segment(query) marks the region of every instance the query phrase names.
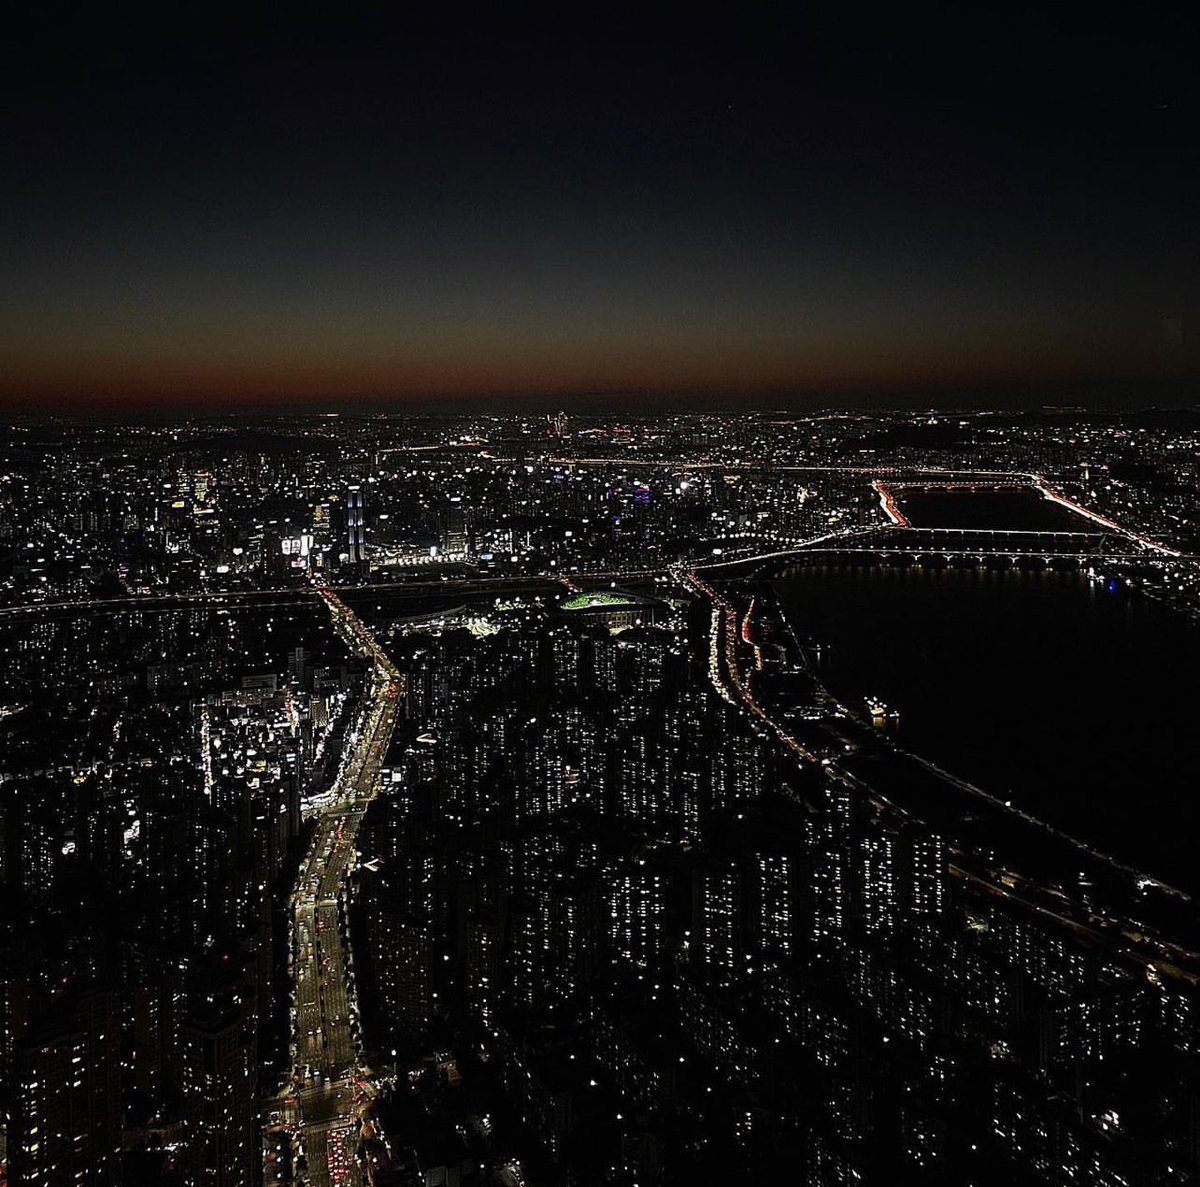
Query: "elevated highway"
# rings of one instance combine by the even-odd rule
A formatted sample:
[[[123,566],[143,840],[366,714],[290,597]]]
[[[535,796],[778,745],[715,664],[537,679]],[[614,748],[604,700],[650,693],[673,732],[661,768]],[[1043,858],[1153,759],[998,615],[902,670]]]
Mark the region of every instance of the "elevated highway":
[[[262,609],[291,608],[313,599],[318,590],[307,583],[257,589],[160,594],[134,594],[115,597],[47,600],[0,606],[0,623],[32,617],[61,618],[97,616],[135,612],[158,613],[191,608]],[[450,595],[466,597],[490,594],[515,594],[551,591],[565,576],[554,570],[514,574],[475,573],[433,576],[426,569],[410,577],[394,580],[346,583],[327,588],[337,593],[398,593],[420,597]],[[587,570],[565,574],[569,579],[590,582],[647,579],[663,574],[663,567],[635,567],[623,569]]]

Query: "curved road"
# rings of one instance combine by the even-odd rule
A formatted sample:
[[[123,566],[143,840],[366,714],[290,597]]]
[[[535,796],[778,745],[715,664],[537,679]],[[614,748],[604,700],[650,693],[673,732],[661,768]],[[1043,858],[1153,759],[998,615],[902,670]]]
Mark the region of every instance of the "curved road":
[[[360,1078],[361,1053],[352,956],[341,929],[338,900],[355,860],[355,837],[368,805],[380,791],[381,769],[393,732],[401,690],[399,674],[362,621],[327,586],[317,586],[339,635],[354,653],[372,662],[368,685],[334,788],[321,811],[291,899],[290,965],[293,984],[291,1054],[292,1078],[281,1094],[304,1169],[296,1178],[315,1187],[363,1182],[362,1173],[348,1148],[376,1130],[366,1125],[370,1112],[370,1096]],[[368,1178],[389,1159],[385,1143],[377,1136],[369,1138]]]

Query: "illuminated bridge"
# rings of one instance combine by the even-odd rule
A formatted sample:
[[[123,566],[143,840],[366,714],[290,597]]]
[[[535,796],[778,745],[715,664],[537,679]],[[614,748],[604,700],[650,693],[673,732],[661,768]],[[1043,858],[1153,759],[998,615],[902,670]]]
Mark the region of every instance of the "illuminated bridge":
[[[699,564],[694,567],[707,572],[751,573],[786,562],[811,557],[871,560],[892,564],[919,564],[937,559],[948,564],[986,565],[993,561],[1077,566],[1095,561],[1127,563],[1165,560],[1164,554],[1119,531],[1041,531],[988,529],[922,528],[888,525],[852,529],[819,537],[791,547]],[[1174,554],[1174,559],[1194,560]]]

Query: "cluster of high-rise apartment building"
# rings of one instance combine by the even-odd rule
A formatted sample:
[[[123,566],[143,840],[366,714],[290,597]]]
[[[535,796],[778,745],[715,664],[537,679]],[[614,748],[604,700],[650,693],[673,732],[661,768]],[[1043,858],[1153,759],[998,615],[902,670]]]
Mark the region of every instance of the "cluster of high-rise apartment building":
[[[261,1097],[277,1088],[288,1006],[277,908],[291,888],[302,825],[302,797],[327,785],[336,768],[360,673],[331,637],[325,614],[298,603],[266,612],[224,608],[154,609],[5,626],[7,694],[12,699],[0,772],[0,1091],[7,1120],[5,1167],[13,1184],[105,1183],[254,1184],[261,1178]]]
[[[621,1183],[798,1176],[810,1184],[876,1182],[1147,1184],[1186,1181],[1200,1159],[1195,999],[1186,977],[1148,975],[1054,919],[971,885],[947,840],[914,821],[899,825],[860,791],[804,770],[709,687],[682,611],[611,634],[602,618],[622,608],[618,599],[589,618],[531,608],[502,615],[498,633],[408,634],[394,648],[409,685],[409,719],[391,790],[372,807],[360,838],[364,869],[354,916],[374,1043],[422,1095],[424,1122],[405,1131],[416,1164],[464,1173],[507,1150],[524,1148],[535,1180]]]

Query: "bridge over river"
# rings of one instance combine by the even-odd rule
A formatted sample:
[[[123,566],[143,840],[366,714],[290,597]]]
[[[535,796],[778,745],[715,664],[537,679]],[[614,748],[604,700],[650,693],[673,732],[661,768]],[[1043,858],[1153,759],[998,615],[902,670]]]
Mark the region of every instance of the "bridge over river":
[[[958,528],[926,528],[889,524],[842,530],[779,549],[722,558],[697,564],[696,568],[716,576],[749,575],[793,561],[814,557],[899,564],[921,564],[928,561],[985,566],[993,563],[1078,566],[1095,563],[1142,563],[1167,560],[1165,554],[1118,530],[1077,531]],[[1171,553],[1169,559],[1182,561],[1198,558]]]

